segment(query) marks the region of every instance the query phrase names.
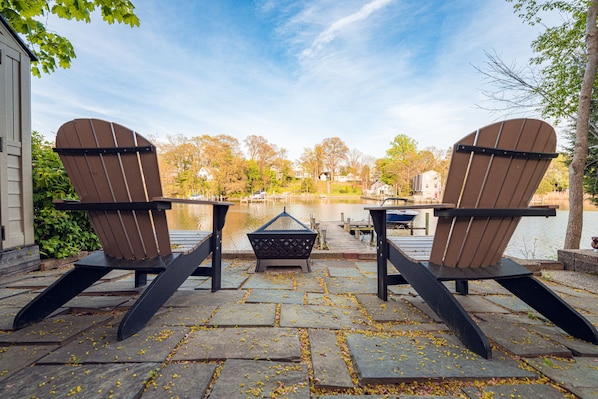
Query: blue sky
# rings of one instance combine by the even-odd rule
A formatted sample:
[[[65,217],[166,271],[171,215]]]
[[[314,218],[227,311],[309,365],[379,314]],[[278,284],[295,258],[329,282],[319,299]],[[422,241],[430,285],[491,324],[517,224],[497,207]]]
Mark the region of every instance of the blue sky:
[[[146,135],[164,139],[169,135],[228,134],[242,142],[248,135],[260,135],[280,148],[286,148],[290,160],[298,159],[305,148],[311,148],[325,138],[338,136],[351,148],[376,158],[383,156],[396,134],[405,134],[415,139],[420,149],[431,146],[444,149],[471,131],[504,117],[477,108],[474,104],[486,104],[479,90],[487,87],[472,65],[483,66],[485,51],[495,51],[508,63],[526,64],[531,55],[530,44],[538,32],[521,22],[514,13],[511,4],[503,0],[294,0],[180,0],[175,2],[159,0],[133,0],[142,25],[137,28],[106,24],[98,18],[90,24],[49,18],[47,28],[70,38],[78,55],[70,69],[32,79],[32,126],[51,141],[62,123],[77,117],[93,117],[115,121]]]

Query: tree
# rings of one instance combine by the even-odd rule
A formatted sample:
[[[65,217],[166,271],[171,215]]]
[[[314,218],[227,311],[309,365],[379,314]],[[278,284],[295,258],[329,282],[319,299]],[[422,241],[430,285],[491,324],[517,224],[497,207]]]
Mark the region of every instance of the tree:
[[[245,192],[247,181],[247,163],[243,158],[239,142],[235,137],[227,135],[219,135],[215,136],[201,135],[201,155],[210,161],[210,168],[214,171],[213,182],[213,191],[216,196],[226,196],[233,193],[241,193]]]
[[[522,98],[513,100],[513,105],[526,107],[533,104],[535,98],[539,98],[539,105],[543,116],[552,118],[558,123],[561,119],[570,118],[575,121],[575,135],[573,153],[569,169],[569,197],[570,209],[564,248],[569,249],[579,248],[583,223],[583,199],[584,173],[588,152],[588,139],[590,130],[592,99],[596,100],[597,93],[593,90],[596,83],[596,69],[598,65],[598,45],[597,18],[598,0],[572,0],[568,1],[554,0],[506,0],[514,3],[514,9],[524,21],[532,25],[543,23],[543,13],[558,13],[563,22],[559,25],[548,27],[532,43],[532,49],[537,55],[530,60],[531,65],[539,69],[540,79],[532,82],[519,74],[516,70],[503,63],[491,63],[502,79],[495,79],[495,83],[502,85],[507,91],[513,87],[526,93]]]
[[[263,136],[251,135],[244,140],[244,142],[248,150],[250,161],[254,161],[257,167],[257,174],[253,173],[250,177],[251,186],[251,191],[258,189],[266,189],[270,184],[269,171],[278,153],[278,148],[274,145],[269,143]],[[255,187],[254,183],[258,184],[261,187]]]
[[[316,144],[313,149],[308,148],[304,148],[303,152],[300,159],[300,164],[303,170],[309,172],[311,176],[312,181],[317,181],[322,170],[322,144]]]
[[[378,167],[381,172],[381,180],[386,183],[394,186],[398,195],[411,195],[411,179],[416,175],[422,172],[428,159],[428,155],[432,153],[427,150],[425,156],[417,152],[417,141],[404,134],[400,134],[395,137],[391,143],[391,147],[387,150],[385,158],[378,161]]]
[[[324,163],[330,173],[330,180],[333,180],[336,170],[341,160],[345,160],[347,156],[349,149],[343,141],[338,137],[333,137],[324,139],[321,144],[322,148],[322,154]]]
[[[48,17],[52,14],[63,19],[90,22],[92,14],[96,9],[100,10],[103,20],[110,24],[116,23],[123,23],[132,27],[139,26],[139,18],[135,15],[133,4],[128,0],[1,0],[0,5],[0,13],[9,23],[16,32],[24,36],[31,49],[38,59],[31,64],[32,75],[40,77],[42,72],[47,73],[54,72],[57,67],[68,69],[76,56],[73,46],[68,39],[54,32],[48,31],[45,24]]]

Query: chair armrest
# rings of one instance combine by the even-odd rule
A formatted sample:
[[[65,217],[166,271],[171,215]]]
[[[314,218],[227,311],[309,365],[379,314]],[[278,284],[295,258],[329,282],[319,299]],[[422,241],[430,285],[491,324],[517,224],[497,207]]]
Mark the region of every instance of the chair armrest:
[[[231,202],[218,201],[204,200],[199,200],[179,198],[161,197],[154,197],[151,201],[161,201],[175,203],[195,204],[198,205],[224,205],[231,206],[235,204]]]
[[[54,200],[55,207],[59,210],[86,211],[110,211],[133,210],[166,210],[171,209],[171,203],[167,201],[135,202],[117,202],[95,203],[84,203],[74,200]]]
[[[556,209],[548,207],[531,207],[527,208],[466,208],[444,209],[435,209],[434,215],[438,217],[479,217],[483,218],[500,217],[512,217],[535,216],[543,216],[545,217],[556,216]]]
[[[456,204],[444,203],[440,203],[438,204],[415,204],[409,205],[387,206],[366,207],[363,209],[368,210],[378,211],[383,210],[395,210],[418,209],[451,209],[456,208]]]

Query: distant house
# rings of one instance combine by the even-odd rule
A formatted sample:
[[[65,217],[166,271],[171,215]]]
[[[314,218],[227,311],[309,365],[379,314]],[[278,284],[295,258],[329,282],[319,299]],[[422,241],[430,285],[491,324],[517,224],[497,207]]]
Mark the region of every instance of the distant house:
[[[204,167],[201,167],[201,168],[198,173],[198,176],[203,179],[204,179],[209,182],[213,180],[213,179],[212,175],[210,171]]]
[[[439,173],[435,171],[431,170],[418,175],[413,178],[413,193],[414,198],[425,199],[440,199],[442,186],[441,177]]]
[[[353,173],[349,173],[345,175],[335,176],[334,179],[335,181],[340,182],[353,182],[357,179],[355,179],[355,175]]]
[[[31,126],[31,81],[30,62],[36,59],[35,55],[30,51],[4,18],[0,14],[0,99],[0,171],[0,275],[38,269],[40,264],[38,248],[34,241],[34,227],[32,181]]]
[[[319,180],[324,181],[328,181],[330,178],[330,172],[322,172],[319,176]]]
[[[394,188],[391,186],[379,180],[372,185],[368,191],[368,195],[381,196],[391,196],[396,194]]]

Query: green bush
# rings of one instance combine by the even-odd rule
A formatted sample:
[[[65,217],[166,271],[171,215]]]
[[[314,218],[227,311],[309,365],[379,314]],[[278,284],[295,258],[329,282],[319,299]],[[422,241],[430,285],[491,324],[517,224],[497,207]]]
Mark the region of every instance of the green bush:
[[[52,145],[43,139],[39,133],[33,131],[32,138],[33,203],[34,207],[34,228],[35,240],[39,247],[41,256],[45,258],[63,258],[75,255],[82,251],[93,250],[100,248],[100,243],[89,222],[85,212],[67,212],[57,210],[52,202],[55,199],[76,199],[77,197],[58,155],[52,151]]]

